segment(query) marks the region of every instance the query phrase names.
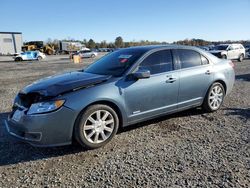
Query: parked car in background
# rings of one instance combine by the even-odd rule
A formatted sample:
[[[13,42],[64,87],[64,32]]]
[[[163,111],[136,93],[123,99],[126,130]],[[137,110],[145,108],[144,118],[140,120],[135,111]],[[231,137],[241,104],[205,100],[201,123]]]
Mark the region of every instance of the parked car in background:
[[[34,60],[38,60],[39,61],[45,58],[46,56],[45,54],[39,51],[25,51],[27,52],[23,52],[19,54],[15,54],[13,58],[16,61]]]
[[[169,45],[163,46],[149,46],[133,47],[119,50],[108,54],[89,66],[85,69],[53,76],[37,81],[21,90],[14,99],[13,109],[5,123],[7,129],[10,134],[34,145],[41,146],[56,146],[69,144],[75,139],[83,146],[92,149],[100,147],[108,143],[114,136],[117,132],[118,128],[123,127],[164,115],[196,107],[202,107],[205,111],[212,112],[218,110],[221,106],[226,95],[229,94],[233,87],[235,76],[232,62],[229,60],[222,60],[205,51],[195,47]]]
[[[250,48],[250,44],[245,44],[247,45],[244,45],[245,50],[248,51]]]
[[[116,50],[113,48],[97,48],[99,49],[95,49],[99,52],[112,52]]]
[[[197,46],[197,47],[206,51],[209,51],[210,50],[209,47],[205,46]]]
[[[98,50],[97,48],[98,52],[108,52],[108,48],[98,48]]]
[[[77,52],[70,55],[71,60],[72,59],[74,55],[78,55],[82,58],[92,58],[97,57],[98,53],[94,51],[92,51],[89,49],[83,49],[85,50],[81,50]]]
[[[222,44],[215,46],[213,50],[212,50],[209,52],[216,56],[220,58],[225,59],[237,60],[241,62],[242,62],[246,54],[244,46],[241,44]]]
[[[249,47],[247,51],[246,49],[246,57],[250,58],[250,49]]]

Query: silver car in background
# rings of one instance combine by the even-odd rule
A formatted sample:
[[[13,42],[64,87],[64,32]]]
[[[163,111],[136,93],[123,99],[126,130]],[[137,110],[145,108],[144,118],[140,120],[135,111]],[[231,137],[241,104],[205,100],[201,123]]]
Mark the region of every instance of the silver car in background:
[[[92,51],[89,49],[83,49],[85,50],[81,50],[77,52],[70,54],[70,59],[72,59],[74,55],[78,55],[82,58],[93,58],[97,57],[98,53],[94,51]]]
[[[80,54],[81,58],[93,58],[97,56],[98,54],[99,53],[89,50],[80,50],[78,53],[79,56]]]
[[[119,128],[154,118],[196,107],[202,107],[204,111],[211,112],[218,110],[221,106],[226,95],[232,90],[235,77],[233,63],[229,60],[220,59],[205,51],[195,47],[169,45],[167,46],[153,46],[135,47],[123,49],[110,53],[89,66],[84,70],[80,70],[49,77],[35,82],[22,89],[15,98],[12,112],[5,123],[10,134],[16,137],[38,146],[56,146],[70,144],[75,139],[83,146],[92,149],[100,147],[108,143],[117,132]]]

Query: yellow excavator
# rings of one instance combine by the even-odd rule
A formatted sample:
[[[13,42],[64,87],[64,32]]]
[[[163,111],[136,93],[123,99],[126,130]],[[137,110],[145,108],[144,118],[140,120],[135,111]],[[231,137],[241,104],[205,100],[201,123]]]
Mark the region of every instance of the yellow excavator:
[[[23,47],[22,45],[22,50],[23,52],[27,51],[31,51],[40,50],[43,46],[43,41],[32,41],[24,43]]]
[[[54,48],[56,47],[52,46],[54,45],[48,44],[44,46],[43,47],[41,51],[42,52],[48,55],[52,55],[55,54],[55,49]]]
[[[53,55],[55,52],[55,46],[51,44],[44,45],[43,42],[44,41],[32,41],[24,43],[23,47],[22,45],[22,50],[23,52],[28,51],[39,51],[44,53],[48,55]]]

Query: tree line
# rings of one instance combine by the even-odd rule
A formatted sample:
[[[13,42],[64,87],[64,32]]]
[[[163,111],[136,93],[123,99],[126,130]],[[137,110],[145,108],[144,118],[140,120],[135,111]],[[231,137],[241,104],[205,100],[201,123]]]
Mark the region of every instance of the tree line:
[[[97,48],[95,49],[104,48],[120,48],[136,46],[153,45],[161,45],[170,44],[167,42],[151,41],[147,40],[133,41],[128,42],[124,41],[122,37],[120,36],[119,36],[115,38],[114,42],[108,42],[104,40],[100,42],[95,42],[94,39],[88,39],[90,40],[85,39],[81,40],[68,39],[61,40],[63,41],[72,42],[79,42],[84,45],[88,48],[92,49]],[[185,40],[181,40],[173,42],[172,44],[186,45],[193,46],[198,46],[215,45],[223,43],[234,43],[249,44],[250,42],[249,40],[231,41],[232,40],[224,41],[208,41],[201,39],[183,39]],[[49,39],[48,38],[47,44],[57,46],[58,42],[58,40],[51,41],[53,40]]]
[[[135,41],[125,42],[121,36],[118,37],[117,36],[114,42],[108,42],[105,40],[104,40],[100,42],[96,42],[92,39],[86,40],[85,38],[83,41],[77,40],[64,40],[62,41],[75,42],[79,42],[85,45],[86,47],[91,49],[96,48],[96,49],[103,48],[123,48],[135,46],[149,45],[164,44],[169,44],[166,42],[151,41],[147,40]]]

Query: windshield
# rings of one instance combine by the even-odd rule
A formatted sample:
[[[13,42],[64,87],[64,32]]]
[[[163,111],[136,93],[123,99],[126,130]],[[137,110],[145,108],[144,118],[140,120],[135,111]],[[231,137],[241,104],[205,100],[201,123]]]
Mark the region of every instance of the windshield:
[[[229,45],[217,45],[219,46],[215,46],[214,49],[215,50],[226,50],[228,46]]]
[[[97,61],[91,65],[85,70],[83,71],[90,73],[103,75],[107,75],[120,76],[138,60],[146,51],[145,49],[136,49],[130,48],[132,49],[126,48],[128,49],[124,49],[110,53]]]

